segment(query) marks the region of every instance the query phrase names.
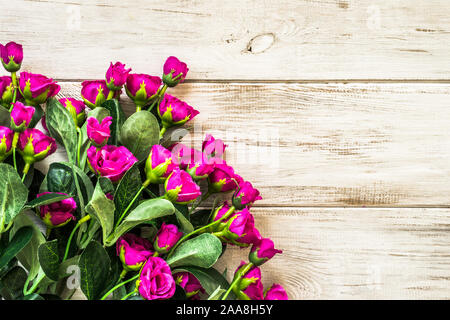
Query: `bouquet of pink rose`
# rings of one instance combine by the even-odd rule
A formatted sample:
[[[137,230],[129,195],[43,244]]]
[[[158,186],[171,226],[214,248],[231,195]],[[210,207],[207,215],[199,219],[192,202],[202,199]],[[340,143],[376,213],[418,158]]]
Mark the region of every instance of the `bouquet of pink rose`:
[[[12,75],[0,77],[0,207],[0,296],[4,299],[70,299],[78,284],[87,299],[201,299],[220,300],[231,299],[258,300],[288,299],[285,290],[277,283],[264,291],[259,266],[280,252],[269,238],[263,238],[255,227],[250,207],[260,197],[259,191],[237,174],[223,159],[226,144],[208,134],[199,150],[164,137],[167,129],[182,125],[195,117],[199,112],[186,103],[166,93],[167,89],[183,82],[188,72],[187,65],[170,56],[164,64],[162,78],[145,74],[134,74],[121,63],[111,64],[106,73],[106,80],[83,81],[81,93],[82,101],[71,98],[55,99],[61,87],[53,80],[42,75],[23,72],[18,76],[23,57],[22,45],[11,42],[0,46],[0,56],[3,66]],[[213,267],[228,245],[251,248],[247,262],[241,261],[231,282]],[[45,175],[33,165],[55,152],[58,146],[64,146],[68,161],[51,162]],[[136,106],[136,112],[126,118],[119,102],[122,87]],[[204,200],[227,191],[233,196],[219,206],[217,196],[211,208],[205,208]],[[35,128],[40,121],[47,134]]]

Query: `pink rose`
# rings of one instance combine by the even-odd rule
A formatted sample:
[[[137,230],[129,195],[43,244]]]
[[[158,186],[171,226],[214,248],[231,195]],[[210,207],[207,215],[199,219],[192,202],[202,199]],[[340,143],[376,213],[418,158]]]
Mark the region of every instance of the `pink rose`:
[[[120,237],[116,243],[116,252],[120,259],[123,265],[123,268],[128,271],[138,271],[148,258],[153,255],[152,246],[150,242],[146,239],[137,236],[132,233],[127,233]]]
[[[112,61],[106,73],[106,81],[107,85],[110,90],[117,91],[121,89],[121,88],[126,82],[128,75],[131,70],[131,68],[129,69],[125,69],[125,64],[120,63],[122,62],[116,62],[113,66]]]
[[[173,56],[167,57],[167,59],[163,67],[163,82],[169,87],[173,87],[180,83],[184,82],[186,76],[189,70],[186,63],[182,62],[177,58]]]
[[[180,100],[177,98],[168,94],[165,94],[162,99],[158,109],[158,114],[161,119],[163,127],[168,128],[177,125],[181,125],[193,119],[199,112],[185,102]]]
[[[147,261],[144,265],[140,273],[137,283],[137,287],[140,294],[143,298],[148,300],[165,299],[171,298],[174,294],[176,289],[176,285],[171,273],[170,268],[166,261],[159,257],[149,257]]]
[[[29,128],[20,133],[17,148],[18,152],[20,153],[26,164],[30,165],[38,161],[42,160],[56,151],[57,147],[56,142],[53,138],[46,135],[39,130],[33,128]]]
[[[87,125],[86,127],[87,131],[87,135],[92,144],[97,147],[101,147],[105,145],[109,138],[111,133],[110,131],[110,127],[112,123],[112,116],[107,116],[99,123],[98,119],[94,117],[89,117],[87,120]]]
[[[245,273],[242,277],[239,284],[238,284],[236,289],[234,290],[238,297],[242,298],[246,300],[264,300],[263,290],[263,286],[261,280],[261,270],[255,266],[250,268],[250,270]],[[235,274],[242,268],[247,264],[242,260],[241,263],[237,269],[236,268]]]
[[[92,80],[90,81],[83,81],[82,84],[81,94],[82,98],[86,105],[93,109],[94,108],[103,104],[110,93],[105,80]]]
[[[172,153],[168,150],[160,145],[153,145],[151,149],[150,153],[146,161],[145,169],[146,175],[148,182],[156,184],[163,183],[166,179],[178,165],[172,161]]]
[[[234,173],[234,169],[230,166],[225,163],[221,163],[215,164],[214,170],[210,173],[208,179],[209,185],[209,189],[212,192],[225,192],[230,191],[236,189],[243,180],[240,176]]]
[[[246,206],[250,207],[256,200],[258,200],[262,199],[258,190],[254,188],[253,187],[251,183],[247,181],[242,181],[239,185],[238,189],[233,196],[233,205],[238,209],[242,209]]]
[[[42,220],[47,226],[51,228],[55,228],[60,227],[65,225],[72,220],[77,220],[73,214],[77,207],[75,200],[72,198],[68,198],[63,200],[46,205],[40,206],[40,216]],[[50,192],[45,192],[43,193],[37,194],[37,198],[38,198],[46,194],[50,194]],[[68,195],[64,193],[56,192],[57,194]]]
[[[155,237],[154,242],[154,247],[157,252],[161,254],[167,253],[178,241],[182,237],[183,233],[179,231],[177,226],[172,224],[167,224],[163,223]]]
[[[223,141],[219,139],[215,139],[212,135],[208,134],[207,133],[204,142],[203,140],[202,147],[202,151],[209,156],[216,157],[222,157],[227,145],[225,145]]]
[[[11,147],[14,134],[14,131],[7,127],[1,126],[0,127],[0,162],[2,162],[12,151]]]
[[[125,147],[123,146],[118,147],[113,145],[105,145],[97,151],[96,147],[92,146],[87,150],[87,155],[88,163],[92,171],[97,175],[109,178],[114,183],[119,181],[130,167],[139,160]]]
[[[254,264],[259,266],[267,261],[273,257],[277,253],[281,254],[282,250],[275,249],[274,244],[272,240],[268,238],[264,238],[256,241],[253,245],[251,250],[249,254],[249,260]]]
[[[200,293],[205,293],[205,291],[198,279],[192,274],[188,272],[179,272],[174,275],[176,279],[176,283],[185,290],[186,296],[188,299],[195,300],[200,300],[199,292]]]
[[[85,111],[85,105],[83,101],[74,99],[75,98],[63,98],[58,100],[71,114],[77,127],[81,127],[85,121],[86,116]]]
[[[289,300],[286,292],[282,286],[278,284],[273,284],[270,288],[265,291],[264,296],[264,300]]]
[[[161,85],[161,79],[156,76],[152,76],[145,74],[129,74],[127,78],[125,87],[127,95],[133,100],[136,105],[142,107],[147,104],[150,100],[154,98],[158,90]]]
[[[11,111],[11,126],[14,131],[19,132],[23,132],[29,125],[32,119],[35,112],[35,108],[30,106],[26,106],[20,102],[16,102],[13,107]]]
[[[10,42],[5,45],[0,44],[0,56],[3,65],[5,69],[9,72],[16,72],[20,69],[23,58],[23,50],[22,45],[18,44],[14,42]]]
[[[26,72],[20,72],[19,87],[20,92],[25,100],[27,105],[31,105],[36,106],[36,105],[45,103],[48,99],[57,95],[60,90],[60,86],[52,79],[40,74],[34,74]]]
[[[0,104],[4,105],[5,107],[9,107],[13,99],[14,87],[13,88],[11,77],[7,76],[3,76],[1,77],[0,78]]]
[[[198,198],[201,194],[200,187],[195,183],[190,175],[185,171],[179,169],[175,169],[170,175],[167,179],[164,186],[165,188],[165,197],[170,201],[176,203],[182,204],[186,204],[191,202]]]

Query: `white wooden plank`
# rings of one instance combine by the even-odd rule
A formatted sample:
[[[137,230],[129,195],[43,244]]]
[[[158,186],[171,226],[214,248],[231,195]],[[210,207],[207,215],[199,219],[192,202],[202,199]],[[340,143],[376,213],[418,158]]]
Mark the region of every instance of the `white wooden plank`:
[[[160,74],[165,57],[174,54],[189,63],[189,79],[381,79],[449,79],[450,57],[447,52],[450,39],[450,8],[448,0],[383,0],[374,2],[369,0],[282,0],[278,1],[244,0],[234,3],[216,0],[185,1],[181,0],[162,1],[126,0],[101,1],[81,0],[16,0],[12,6],[8,0],[1,0],[0,44],[12,40],[23,43],[25,50],[24,69],[60,79],[102,78],[110,61],[119,60],[134,68],[134,72]]]
[[[226,153],[227,162],[234,166],[239,174],[253,183],[262,193],[263,199],[257,205],[270,206],[374,206],[388,207],[407,206],[450,206],[450,146],[449,131],[450,115],[449,102],[450,86],[443,84],[383,84],[379,83],[317,84],[270,83],[265,84],[229,83],[196,83],[183,85],[170,92],[185,100],[199,110],[200,114],[189,127],[192,133],[182,140],[187,144],[199,147],[204,134],[208,132],[225,141],[229,146]],[[80,84],[63,82],[61,95],[79,97]],[[124,108],[129,115],[134,110],[125,94],[122,98]]]

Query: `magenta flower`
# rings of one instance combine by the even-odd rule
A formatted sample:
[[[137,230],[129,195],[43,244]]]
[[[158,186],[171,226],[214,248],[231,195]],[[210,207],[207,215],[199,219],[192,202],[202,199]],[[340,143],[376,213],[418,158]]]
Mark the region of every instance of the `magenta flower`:
[[[23,50],[22,45],[18,44],[14,42],[10,42],[5,45],[0,44],[0,56],[3,65],[5,69],[9,72],[16,72],[20,69],[23,58]]]
[[[115,91],[117,91],[121,89],[121,88],[126,82],[128,75],[131,70],[131,68],[127,69],[125,69],[125,64],[120,63],[122,62],[116,62],[113,66],[112,61],[106,73],[106,80],[107,86],[110,90]]]
[[[286,292],[283,287],[279,284],[274,284],[264,292],[264,300],[289,300]]]
[[[81,96],[83,100],[86,105],[93,109],[94,108],[103,104],[110,93],[105,80],[92,80],[90,81],[83,81],[82,83]]]
[[[116,243],[116,252],[120,259],[123,265],[123,268],[128,271],[138,271],[148,258],[153,255],[152,246],[150,242],[146,239],[137,236],[132,233],[127,233],[120,237]]]
[[[149,257],[147,261],[144,265],[141,271],[136,285],[141,296],[146,300],[169,299],[174,295],[176,289],[176,285],[171,273],[170,268],[166,261],[159,257]]]
[[[178,241],[182,237],[183,233],[179,231],[177,226],[172,224],[165,224],[164,221],[155,237],[153,245],[156,251],[161,254],[167,253]]]
[[[238,189],[233,196],[233,205],[238,209],[242,209],[246,206],[250,207],[256,200],[258,200],[262,199],[258,190],[254,188],[253,187],[251,183],[247,181],[242,181],[239,185]]]
[[[17,147],[19,152],[24,160],[25,164],[29,166],[35,162],[42,160],[56,151],[57,147],[56,142],[53,138],[46,135],[39,130],[33,128],[29,128],[20,133]],[[26,172],[24,168],[24,173],[26,173],[28,169],[27,168]]]
[[[14,135],[14,131],[7,127],[1,126],[0,127],[0,162],[1,162],[12,152],[12,148],[11,148]]]
[[[206,136],[202,144],[202,151],[209,156],[214,157],[222,157],[227,145],[225,145],[223,141],[219,139],[215,139],[212,135],[208,134],[206,134]]]
[[[200,293],[205,293],[205,291],[198,279],[192,274],[188,272],[179,272],[173,275],[176,279],[176,283],[181,287],[184,289],[187,298],[193,300],[200,300],[199,292]]]
[[[247,208],[245,208],[241,211],[235,212],[228,218],[226,226],[222,232],[225,239],[233,244],[239,244],[243,246],[247,246],[254,243],[258,241],[260,237],[259,231],[255,227],[254,220],[253,216]]]
[[[147,104],[150,100],[154,98],[158,90],[161,85],[161,79],[156,76],[152,76],[145,74],[129,74],[127,78],[125,87],[127,95],[133,100],[136,105],[142,107]]]
[[[230,166],[225,163],[221,163],[215,164],[214,170],[210,173],[208,178],[209,186],[211,192],[225,192],[230,191],[236,189],[243,180],[240,176],[234,173],[234,169]]]
[[[199,112],[185,102],[182,101],[175,97],[168,94],[165,94],[160,103],[158,110],[158,114],[161,119],[163,127],[168,128],[177,125],[181,125],[194,118]]]
[[[245,300],[263,300],[264,298],[263,286],[261,280],[261,272],[259,267],[255,266],[250,268],[250,270],[243,275],[239,283],[234,291],[240,299]],[[237,269],[236,268],[235,274],[242,268],[244,268],[246,264],[243,260],[241,263]]]
[[[282,250],[275,249],[273,241],[269,238],[262,238],[254,243],[249,254],[249,261],[258,266],[264,263],[272,258],[277,253],[281,254]]]
[[[172,161],[172,153],[168,150],[160,145],[153,145],[150,151],[150,153],[146,161],[145,170],[146,175],[148,183],[152,183],[157,184],[163,183],[173,170],[178,167],[177,164]]]
[[[184,170],[191,164],[195,162],[195,157],[197,156],[197,152],[196,150],[185,145],[181,143],[177,143],[172,145],[169,149],[172,152],[173,156],[173,161],[176,165],[180,166],[180,168]]]
[[[3,106],[8,107],[11,103],[13,99],[14,87],[13,88],[11,77],[7,76],[4,76],[0,77],[0,104],[5,105]]]
[[[75,200],[72,198],[68,198],[63,200],[46,205],[40,206],[40,216],[42,220],[47,226],[51,228],[55,228],[60,227],[65,225],[72,220],[76,220],[74,214],[77,207]],[[46,194],[50,194],[52,192],[44,192],[37,195],[37,199],[38,198]],[[56,192],[57,194],[68,195],[64,193]]]
[[[52,79],[40,74],[34,74],[26,72],[20,72],[19,87],[20,92],[25,100],[27,105],[31,105],[36,106],[36,105],[45,103],[48,99],[57,95],[60,90],[60,86]]]
[[[109,178],[114,183],[119,181],[130,167],[139,160],[125,147],[123,146],[118,147],[113,145],[105,145],[97,151],[96,147],[92,146],[87,150],[87,157],[90,168],[97,175]]]
[[[201,194],[200,187],[195,183],[190,175],[185,171],[179,169],[175,169],[170,175],[167,179],[164,186],[166,191],[165,196],[169,201],[176,203],[182,204],[186,204],[191,202],[198,198]]]
[[[71,114],[77,127],[81,127],[82,126],[84,122],[86,117],[85,110],[85,105],[83,101],[74,99],[75,98],[61,98],[63,99],[59,99],[59,101]]]
[[[182,62],[177,58],[173,56],[167,57],[167,59],[163,67],[163,76],[162,78],[164,83],[169,87],[173,87],[180,83],[184,82],[186,76],[189,70],[186,63]]]
[[[11,111],[11,126],[14,131],[19,132],[23,132],[29,125],[32,119],[35,112],[35,108],[30,106],[26,106],[22,103],[20,102],[16,102],[13,107]]]
[[[194,180],[206,179],[210,173],[214,170],[215,164],[214,159],[209,159],[206,154],[198,150],[194,150],[194,158],[192,162],[188,165],[186,171],[191,175]]]
[[[104,146],[107,142],[110,136],[110,127],[112,123],[112,116],[107,116],[99,123],[98,119],[94,117],[89,117],[87,120],[87,127],[86,125],[87,132],[87,136],[94,146],[99,147]]]

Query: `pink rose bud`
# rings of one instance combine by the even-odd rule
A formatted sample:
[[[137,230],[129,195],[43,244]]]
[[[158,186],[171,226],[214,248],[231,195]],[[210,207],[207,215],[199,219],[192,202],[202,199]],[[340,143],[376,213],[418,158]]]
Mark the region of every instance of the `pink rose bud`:
[[[163,254],[167,253],[178,241],[183,235],[183,232],[179,231],[177,226],[172,224],[167,224],[163,223],[155,237],[153,245],[155,249],[158,253]]]
[[[202,144],[202,151],[207,155],[213,157],[222,157],[226,147],[227,147],[222,140],[218,139],[215,139],[212,135],[208,134],[207,134]]]
[[[56,151],[57,147],[56,142],[53,138],[46,135],[39,130],[33,128],[29,128],[19,134],[18,145],[18,151],[21,155],[26,165],[26,168],[35,162],[41,161],[42,160]],[[24,169],[24,173],[26,173],[28,169]]]
[[[246,207],[246,206],[250,207],[256,200],[258,200],[262,199],[258,190],[254,188],[253,187],[251,183],[247,181],[244,181],[239,184],[238,190],[234,193],[232,200],[233,205],[239,210],[240,210]]]
[[[97,151],[96,147],[92,146],[87,150],[87,158],[90,169],[97,175],[109,178],[114,183],[118,182],[126,172],[129,169],[138,161],[130,151],[124,146],[105,145]]]
[[[14,89],[12,82],[11,77],[7,76],[4,76],[0,77],[0,104],[9,109],[9,105],[12,103],[13,99]]]
[[[120,63],[122,62],[116,62],[113,66],[112,61],[106,73],[106,81],[108,89],[112,90],[113,91],[117,91],[121,89],[122,87],[126,82],[128,75],[131,70],[131,68],[129,69],[125,69],[125,64]]]
[[[151,101],[155,97],[158,90],[161,85],[161,79],[156,76],[152,76],[145,74],[129,74],[127,78],[125,87],[127,95],[133,100],[136,105],[142,107]]]
[[[22,45],[18,44],[14,42],[9,42],[4,46],[0,43],[0,56],[3,65],[5,69],[9,72],[16,72],[20,69],[23,58],[23,50]]]
[[[52,79],[40,74],[34,74],[26,72],[21,72],[19,82],[19,89],[27,105],[32,105],[34,106],[45,103],[48,99],[57,95],[60,90],[60,86]]]
[[[101,123],[94,117],[90,117],[87,119],[87,123],[86,127],[87,131],[87,136],[94,146],[99,147],[104,146],[107,142],[110,136],[110,126],[112,123],[112,116],[108,116],[103,119]]]
[[[176,289],[176,285],[171,273],[170,268],[166,261],[159,257],[149,257],[147,261],[144,265],[140,273],[136,286],[141,296],[147,300],[151,300],[170,299],[174,294]]]
[[[265,290],[264,295],[264,300],[289,300],[286,292],[282,286],[278,284],[273,284],[269,289]]]
[[[158,109],[158,114],[161,119],[163,127],[167,128],[178,125],[181,125],[193,119],[199,112],[189,105],[175,97],[168,94],[165,94],[162,99]]]
[[[253,266],[244,274],[239,282],[233,290],[239,299],[244,300],[264,300],[263,290],[263,286],[261,280],[261,271],[257,266]],[[242,260],[240,266],[236,269],[235,274],[240,271],[248,265]]]
[[[163,67],[163,76],[162,78],[164,83],[169,87],[173,87],[180,83],[184,82],[186,76],[189,69],[187,67],[186,63],[182,62],[177,58],[173,56],[167,57],[167,59]]]
[[[174,276],[176,280],[176,284],[177,284],[184,289],[187,298],[193,300],[200,300],[199,292],[200,293],[205,293],[205,291],[198,279],[192,274],[188,272],[179,272],[174,275]]]
[[[227,219],[225,228],[221,232],[223,240],[231,244],[238,245],[242,247],[246,247],[258,241],[261,237],[258,230],[255,227],[254,220],[253,216],[247,208],[245,208],[241,211],[235,212]]]
[[[69,198],[47,205],[40,206],[40,216],[42,220],[47,226],[51,228],[55,228],[60,227],[65,225],[72,220],[77,220],[73,214],[77,207],[75,200],[72,198]],[[46,194],[50,194],[50,192],[45,192],[43,193],[37,194],[37,198],[38,198]],[[56,192],[57,194],[68,195],[64,193]]]
[[[147,239],[141,238],[131,233],[127,233],[120,237],[116,243],[116,252],[120,259],[123,265],[123,268],[128,271],[138,271],[149,257],[153,256],[152,245]]]
[[[175,169],[169,176],[166,181],[164,186],[165,188],[165,197],[170,201],[174,203],[182,204],[186,204],[191,202],[198,198],[201,194],[200,188],[194,181],[190,175],[185,171],[179,169]]]
[[[274,248],[274,244],[272,240],[268,238],[264,238],[258,241],[253,244],[252,248],[249,254],[249,261],[258,266],[261,265],[273,257],[273,256],[278,253],[282,254],[282,250],[278,250]]]
[[[234,173],[234,169],[230,166],[225,163],[219,164],[221,163],[215,164],[214,170],[210,173],[208,178],[209,186],[209,190],[214,193],[221,192],[225,192],[235,190],[238,186],[243,180],[240,176]]]
[[[23,132],[29,125],[32,119],[35,112],[35,108],[30,106],[26,106],[20,102],[16,102],[13,107],[11,111],[11,128],[16,132]]]
[[[150,153],[146,161],[145,167],[145,171],[148,183],[152,183],[157,184],[163,183],[176,167],[178,169],[178,165],[172,161],[172,153],[168,150],[160,145],[153,145],[151,149]]]
[[[14,135],[14,131],[7,127],[1,126],[0,127],[0,162],[1,162],[5,159],[11,154],[12,150],[12,148],[11,148]]]
[[[63,99],[59,99],[59,101],[70,113],[71,114],[75,124],[77,127],[81,127],[85,121],[86,117],[85,110],[85,105],[83,101],[74,99],[75,98],[61,98]]]
[[[85,104],[92,109],[103,104],[106,100],[109,94],[109,90],[107,87],[105,80],[94,80],[90,81],[86,81],[82,82],[81,96]]]

